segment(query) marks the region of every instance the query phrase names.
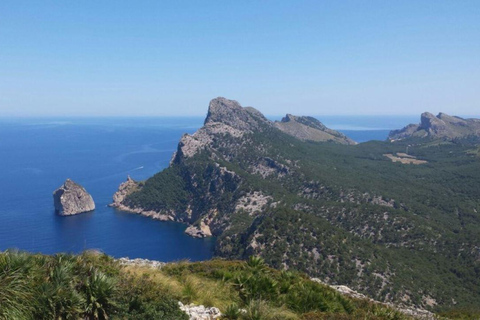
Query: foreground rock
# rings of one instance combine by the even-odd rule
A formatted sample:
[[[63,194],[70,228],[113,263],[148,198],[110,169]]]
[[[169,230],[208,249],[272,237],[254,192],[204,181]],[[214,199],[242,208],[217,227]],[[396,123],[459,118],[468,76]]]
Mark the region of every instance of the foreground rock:
[[[181,310],[185,312],[189,317],[189,320],[208,320],[219,319],[222,315],[219,309],[215,307],[206,307],[202,305],[193,305],[195,304],[184,305],[183,303],[179,302],[179,306]]]
[[[465,119],[458,117],[448,115],[444,113],[440,113],[436,116],[428,112],[426,112],[421,115],[421,124],[411,124],[399,130],[390,131],[389,138],[391,140],[400,140],[408,138],[441,138],[449,140],[460,138],[475,137],[480,137],[480,119]]]
[[[95,204],[91,195],[80,185],[69,179],[67,179],[63,185],[59,188],[53,192],[55,210],[58,214],[63,216],[79,214],[80,213],[92,211],[95,209]]]
[[[133,259],[129,259],[128,257],[118,258],[119,263],[122,265],[128,266],[147,267],[155,269],[160,269],[164,266],[167,265],[165,264],[167,263],[154,260],[143,259],[139,258]]]

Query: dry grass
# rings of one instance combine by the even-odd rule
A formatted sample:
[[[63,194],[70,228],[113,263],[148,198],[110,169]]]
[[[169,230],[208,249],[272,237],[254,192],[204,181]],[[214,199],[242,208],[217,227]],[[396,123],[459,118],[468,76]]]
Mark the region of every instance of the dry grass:
[[[428,161],[423,160],[419,160],[417,159],[413,156],[407,155],[403,153],[397,153],[397,156],[396,156],[392,154],[383,154],[384,156],[388,158],[393,162],[399,162],[403,164],[411,164],[418,165],[428,163]]]
[[[208,279],[194,274],[186,273],[184,275],[176,277],[166,274],[160,269],[153,269],[148,267],[126,266],[123,271],[138,277],[147,277],[152,281],[157,284],[165,291],[184,303],[193,303],[199,305],[214,306],[223,311],[233,302],[240,302],[238,295],[230,286],[224,283]]]

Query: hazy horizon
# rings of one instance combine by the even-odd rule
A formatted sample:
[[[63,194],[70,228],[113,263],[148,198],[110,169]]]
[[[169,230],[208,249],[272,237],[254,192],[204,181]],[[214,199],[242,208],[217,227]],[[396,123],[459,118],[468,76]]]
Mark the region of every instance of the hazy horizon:
[[[162,2],[152,1],[81,2],[25,1],[4,0],[0,5],[0,117],[18,117],[205,116],[210,99],[220,96],[239,101],[243,106],[253,106],[265,114],[332,115],[419,115],[425,111],[455,115],[476,115],[480,107],[477,90],[480,86],[480,4],[476,1],[404,1],[400,2],[370,1],[366,4],[355,1],[330,2],[307,1],[248,1],[236,2],[214,1],[205,2],[191,1]]]

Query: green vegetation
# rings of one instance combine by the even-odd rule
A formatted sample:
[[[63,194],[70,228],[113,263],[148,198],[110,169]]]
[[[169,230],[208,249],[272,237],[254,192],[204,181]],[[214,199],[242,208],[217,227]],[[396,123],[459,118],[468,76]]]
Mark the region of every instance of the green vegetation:
[[[0,254],[0,319],[179,319],[187,319],[187,315],[180,310],[177,301],[219,307],[224,315],[221,319],[327,319],[338,316],[342,319],[407,319],[401,313],[382,305],[343,296],[328,287],[311,281],[303,274],[272,269],[266,266],[262,258],[252,257],[246,262],[216,260],[195,263],[183,262],[169,264],[160,269],[135,266],[122,266],[108,256],[92,252],[86,252],[80,255],[59,254],[52,256],[9,251]]]
[[[220,307],[225,319],[302,319],[308,315],[316,314],[316,318],[308,319],[323,319],[327,315],[337,315],[347,319],[370,318],[374,316],[380,316],[384,319],[407,319],[401,313],[381,305],[343,296],[327,286],[310,281],[305,274],[294,272],[280,271],[267,267],[263,259],[256,257],[250,257],[246,262],[238,261],[213,260],[204,262],[190,263],[186,262],[169,264],[160,270],[148,270],[151,279],[165,284],[165,280],[154,280],[168,277],[170,290],[175,289],[177,296],[181,297],[185,289],[197,291],[192,302],[209,306],[215,305]]]
[[[145,187],[129,196],[128,200],[131,205],[158,210],[173,210],[179,219],[194,224],[206,217],[213,220],[214,232],[217,237],[216,256],[232,259],[246,259],[252,255],[261,255],[270,266],[306,272],[335,284],[344,284],[378,300],[408,303],[437,311],[447,312],[452,309],[470,309],[480,304],[480,180],[478,139],[470,137],[453,141],[415,138],[392,143],[375,141],[352,146],[329,143],[302,142],[273,128],[265,127],[262,132],[250,133],[238,139],[227,134],[215,138],[209,147],[191,158],[179,160],[170,167],[146,181]],[[255,190],[271,198],[260,212],[254,214],[235,209],[240,198],[250,197]],[[383,154],[405,153],[429,162],[418,165],[394,163]],[[158,185],[169,193],[157,192]],[[184,214],[188,207],[192,215]]]
[[[59,254],[51,256],[8,251],[0,254],[0,319],[117,319],[187,319],[186,315],[180,310],[176,301],[171,294],[162,290],[146,279],[134,277],[124,272],[120,266],[111,258],[102,254],[87,252],[80,255]]]

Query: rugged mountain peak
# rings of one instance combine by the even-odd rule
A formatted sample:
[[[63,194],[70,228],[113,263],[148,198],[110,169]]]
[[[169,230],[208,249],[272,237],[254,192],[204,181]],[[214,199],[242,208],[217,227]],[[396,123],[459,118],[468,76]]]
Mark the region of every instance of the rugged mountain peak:
[[[262,124],[270,125],[269,121],[257,110],[251,107],[244,108],[236,101],[227,99],[222,97],[218,97],[210,101],[207,117],[204,124],[207,125],[213,123],[222,123],[238,130],[253,131],[260,129]]]
[[[262,121],[268,123],[269,121],[261,112],[254,108],[250,106],[246,107],[243,109],[248,112],[253,116],[258,118]]]
[[[337,131],[328,128],[318,120],[312,117],[304,116],[295,116],[291,114],[286,114],[279,123],[277,120],[274,124],[280,130],[301,140],[318,141],[331,141],[343,144],[356,144],[356,142],[350,139],[341,133]]]
[[[281,122],[287,122],[294,121],[296,117],[291,114],[286,114],[286,116],[282,118]]]
[[[297,122],[302,124],[319,130],[323,130],[328,129],[326,126],[317,119],[309,116],[295,116],[291,114],[287,114],[284,118],[282,118],[281,122]]]
[[[456,116],[451,116],[447,114],[440,112],[437,116],[437,118],[449,123],[451,123],[462,124],[460,123],[466,124],[467,122],[468,121],[464,119]]]
[[[95,205],[92,197],[83,187],[71,180],[67,179],[62,186],[53,192],[54,204],[56,212],[60,215],[72,215],[85,212],[91,211],[95,209]]]
[[[436,116],[428,112],[421,113],[421,120],[420,124],[411,124],[399,130],[390,131],[389,139],[394,140],[398,140],[413,137],[419,137],[442,138],[447,139],[464,138],[470,136],[475,136],[480,137],[480,119],[465,119],[455,116],[451,116],[441,112]]]

